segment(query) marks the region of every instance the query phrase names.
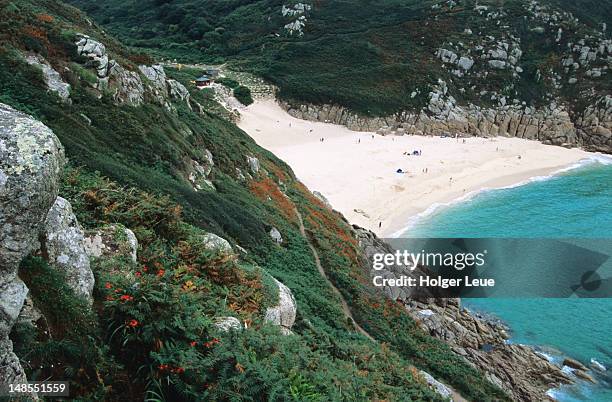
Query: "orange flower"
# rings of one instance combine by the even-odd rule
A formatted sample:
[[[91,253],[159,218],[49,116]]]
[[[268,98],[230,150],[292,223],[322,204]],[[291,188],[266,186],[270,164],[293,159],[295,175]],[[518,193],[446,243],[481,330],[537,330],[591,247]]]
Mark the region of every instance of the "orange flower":
[[[106,289],[110,289],[112,288],[112,284],[108,282],[105,283],[105,287]]]
[[[110,295],[106,297],[106,300],[108,301],[112,301],[115,299]]]
[[[120,298],[120,300],[125,302],[128,301],[132,301],[133,299],[133,297],[129,295],[122,295]]]
[[[137,320],[133,319],[129,321],[128,321],[126,325],[133,328],[138,326],[139,324],[139,322]]]
[[[163,269],[159,269],[156,275],[157,277],[161,277],[165,274],[165,270]]]
[[[168,369],[170,367],[166,364],[160,364],[162,365],[158,365],[160,366],[158,367],[160,371],[164,371]]]

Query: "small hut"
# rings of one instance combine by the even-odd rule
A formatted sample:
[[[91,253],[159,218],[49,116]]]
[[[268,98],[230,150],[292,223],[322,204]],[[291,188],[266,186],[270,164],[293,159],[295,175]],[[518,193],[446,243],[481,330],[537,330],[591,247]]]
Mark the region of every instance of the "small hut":
[[[210,86],[213,82],[213,80],[206,75],[204,75],[199,78],[195,80],[196,87],[199,89],[202,89]]]

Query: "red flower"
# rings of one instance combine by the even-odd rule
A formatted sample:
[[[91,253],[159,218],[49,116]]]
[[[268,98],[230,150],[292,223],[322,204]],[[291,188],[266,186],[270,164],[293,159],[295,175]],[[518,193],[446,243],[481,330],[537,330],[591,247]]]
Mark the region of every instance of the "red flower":
[[[185,369],[182,367],[178,367],[171,370],[174,373],[180,374],[184,373]]]
[[[144,272],[148,272],[148,268],[145,264],[145,266],[143,266],[143,270]]]
[[[138,326],[139,324],[139,322],[137,320],[133,319],[129,321],[128,321],[126,325],[133,328]]]
[[[165,270],[164,269],[160,269],[160,271],[159,269],[156,275],[157,277],[161,277],[165,274]]]
[[[191,347],[193,347],[197,346],[197,342],[196,341],[192,341],[190,344]]]
[[[129,295],[122,295],[120,298],[120,300],[125,302],[128,301],[132,301],[133,299],[133,297]]]
[[[135,274],[136,277],[141,277],[142,276],[141,272],[137,271]]]
[[[166,364],[160,364],[162,365],[158,365],[160,366],[158,367],[160,371],[164,371],[168,369],[170,367]]]
[[[108,301],[112,301],[115,299],[110,295],[106,297],[106,300]]]
[[[105,287],[106,289],[110,289],[112,288],[112,284],[108,282],[105,283]]]

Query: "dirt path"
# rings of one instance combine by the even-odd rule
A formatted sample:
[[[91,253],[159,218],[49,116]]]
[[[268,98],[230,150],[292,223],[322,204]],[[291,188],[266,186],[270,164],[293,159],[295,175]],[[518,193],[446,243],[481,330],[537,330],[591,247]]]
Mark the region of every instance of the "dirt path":
[[[341,302],[342,310],[347,319],[349,319],[357,331],[375,343],[377,341],[356,322],[348,304],[341,293],[329,279],[325,271],[322,266],[318,253],[307,236],[302,216],[295,206],[294,211],[298,219],[300,233],[306,241],[314,257],[316,266],[322,277],[326,280],[328,284],[338,296]],[[454,389],[448,385],[444,384],[451,392],[452,396],[454,402],[469,402]]]
[[[306,233],[302,217],[298,210],[294,206],[294,210],[298,218],[299,228],[300,232],[307,242],[310,249],[314,257],[316,266],[322,277],[326,280],[328,284],[338,296],[340,299],[343,311],[346,317],[350,321],[357,331],[372,341],[376,342],[374,338],[357,323],[353,316],[348,304],[341,293],[329,279],[325,271],[322,266],[318,253],[310,241]]]

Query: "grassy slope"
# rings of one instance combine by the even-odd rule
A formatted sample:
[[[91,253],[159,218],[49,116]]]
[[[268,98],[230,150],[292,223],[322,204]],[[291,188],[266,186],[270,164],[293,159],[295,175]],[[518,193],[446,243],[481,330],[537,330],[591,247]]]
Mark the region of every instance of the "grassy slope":
[[[147,392],[177,394],[185,401],[204,395],[214,400],[269,398],[275,400],[400,400],[409,396],[415,400],[436,400],[436,396],[414,377],[412,365],[425,368],[476,401],[505,399],[502,393],[439,342],[419,331],[406,313],[369,289],[350,230],[339,216],[322,207],[296,179],[285,164],[255,144],[243,131],[211,112],[201,117],[177,102],[177,115],[150,103],[141,107],[115,106],[108,96],[98,99],[90,93],[85,82],[62,68],[76,61],[71,40],[75,31],[86,32],[106,42],[111,53],[129,69],[139,59],[85,20],[81,14],[53,0],[32,0],[0,4],[0,100],[39,118],[58,135],[73,166],[81,168],[67,172],[62,194],[71,200],[84,226],[93,228],[109,222],[121,222],[135,230],[141,243],[138,264],[116,260],[96,263],[96,316],[92,317],[74,304],[60,277],[40,283],[50,273],[43,261],[30,260],[22,272],[40,306],[60,306],[81,319],[49,322],[54,339],[32,338],[24,328],[16,328],[17,350],[44,369],[28,368],[31,378],[70,379],[81,397],[118,399],[126,395],[138,400]],[[266,304],[265,271],[292,288],[298,303],[297,337],[281,337],[277,331],[262,325],[261,316]],[[300,208],[330,275],[355,310],[359,321],[382,343],[374,344],[356,334],[344,320],[339,303],[316,270],[312,256],[292,214],[292,202]],[[26,47],[38,49],[72,85],[72,105],[62,104],[54,94],[47,92],[40,72],[24,63],[19,53]],[[201,251],[193,237],[203,229],[213,231],[249,250],[241,262],[224,261]],[[194,192],[185,179],[185,161],[199,156],[204,148],[210,149],[216,161],[212,179],[218,191]],[[229,312],[253,323],[252,329],[238,334],[216,334],[210,324],[214,315]],[[270,176],[262,175],[245,184],[234,179],[236,166],[246,171],[245,154],[257,155]],[[214,336],[221,338],[221,345],[194,351],[188,343],[209,341]],[[279,229],[286,241],[281,248],[267,234],[272,225]],[[133,300],[122,302],[104,283],[123,289]],[[136,328],[127,326],[132,319],[138,319]],[[87,332],[77,326],[82,322],[88,323]],[[281,194],[282,188],[291,196],[289,201]],[[81,114],[93,120],[89,126]],[[111,179],[103,180],[94,171]]]
[[[145,4],[111,0],[102,4],[93,0],[70,0],[74,4],[83,8],[130,45],[145,49],[157,55],[212,62],[230,61],[238,68],[257,73],[280,87],[280,97],[303,102],[340,104],[367,115],[386,115],[423,106],[426,101],[427,88],[442,78],[449,82],[454,96],[461,101],[488,104],[478,94],[482,89],[494,90],[505,95],[504,90],[513,81],[507,71],[492,70],[487,78],[456,81],[433,55],[437,48],[448,42],[470,41],[470,37],[462,33],[467,26],[499,37],[500,29],[497,23],[474,11],[474,4],[488,5],[492,11],[501,6],[509,14],[504,20],[511,28],[507,30],[521,39],[525,51],[521,65],[525,72],[517,86],[517,99],[536,105],[546,103],[545,94],[551,93],[572,103],[580,95],[578,91],[557,91],[551,83],[537,83],[536,70],[546,71],[549,66],[562,71],[557,60],[565,44],[554,45],[555,29],[542,35],[529,30],[539,23],[526,27],[523,19],[527,2],[523,0],[485,1],[461,0],[452,8],[448,8],[445,2],[409,0],[397,1],[336,0],[307,2],[315,6],[308,16],[304,36],[288,36],[282,26],[291,19],[282,17],[280,7],[293,2],[268,0],[218,2],[202,0],[179,0],[171,1],[147,0]],[[610,21],[612,14],[611,8],[594,1],[542,0],[540,4],[549,4],[574,13],[586,25],[570,35],[582,35],[591,28],[600,30],[601,22]],[[610,83],[580,77],[585,89],[594,85],[602,94],[610,90]],[[419,88],[424,95],[413,98],[407,95]],[[441,7],[433,10],[431,5],[440,3]],[[467,89],[465,93],[458,91],[460,87]]]

